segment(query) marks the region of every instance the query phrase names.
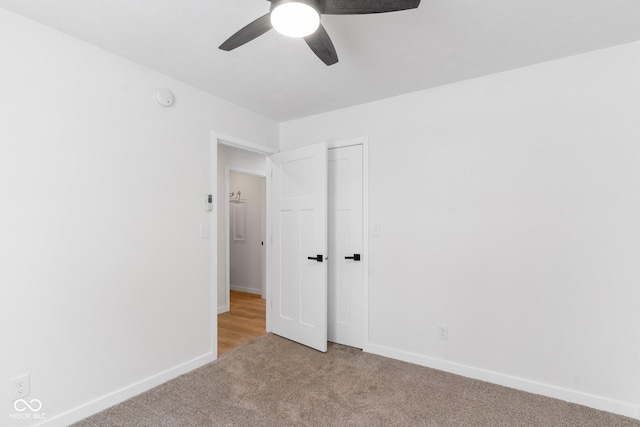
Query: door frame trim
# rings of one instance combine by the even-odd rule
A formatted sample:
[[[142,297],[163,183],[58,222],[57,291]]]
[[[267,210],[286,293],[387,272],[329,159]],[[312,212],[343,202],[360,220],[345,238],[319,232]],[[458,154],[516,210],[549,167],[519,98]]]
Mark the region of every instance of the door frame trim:
[[[358,145],[362,145],[362,175],[362,193],[362,199],[363,203],[362,210],[362,227],[363,245],[362,249],[363,275],[363,314],[362,312],[363,320],[362,340],[363,346],[363,351],[369,352],[369,262],[369,161],[369,138],[365,136],[351,139],[332,141],[326,141],[328,149],[332,149],[341,148]]]
[[[281,150],[259,144],[239,138],[224,134],[215,132],[212,132],[212,138],[215,137],[216,143],[262,154],[268,156],[277,153]]]
[[[272,307],[271,278],[272,252],[271,248],[273,240],[272,231],[272,216],[271,212],[272,206],[271,193],[273,165],[270,155],[266,155],[266,180],[265,199],[266,231],[265,239],[266,273],[266,288],[265,292],[266,296],[265,318],[265,329],[267,333],[272,332],[271,323]]]

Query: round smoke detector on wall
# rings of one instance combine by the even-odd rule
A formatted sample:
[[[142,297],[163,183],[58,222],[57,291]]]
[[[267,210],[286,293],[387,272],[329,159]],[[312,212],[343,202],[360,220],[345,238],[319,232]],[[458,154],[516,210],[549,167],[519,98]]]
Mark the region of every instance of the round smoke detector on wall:
[[[156,89],[155,93],[154,94],[154,98],[157,103],[165,107],[168,107],[172,105],[174,101],[174,97],[173,97],[172,93],[165,89]]]

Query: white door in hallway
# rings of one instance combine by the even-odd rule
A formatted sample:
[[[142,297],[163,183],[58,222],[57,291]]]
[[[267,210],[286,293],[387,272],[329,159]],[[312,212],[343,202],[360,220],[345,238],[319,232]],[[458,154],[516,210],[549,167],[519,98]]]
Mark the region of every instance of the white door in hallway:
[[[363,247],[363,165],[362,144],[342,148],[330,149],[328,153],[328,164],[329,186],[328,190],[329,224],[329,246],[328,329],[328,340],[337,343],[359,348],[363,348],[363,300],[364,296],[362,251]]]
[[[321,143],[271,155],[271,219],[272,249],[270,257],[271,292],[269,313],[272,332],[323,352],[327,350],[327,144]]]

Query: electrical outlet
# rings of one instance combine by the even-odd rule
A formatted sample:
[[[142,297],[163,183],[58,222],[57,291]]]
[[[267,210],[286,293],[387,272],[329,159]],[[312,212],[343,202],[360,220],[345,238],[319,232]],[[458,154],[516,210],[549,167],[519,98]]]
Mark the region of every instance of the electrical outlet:
[[[11,379],[11,399],[14,400],[20,399],[29,396],[30,392],[30,374],[27,374]]]
[[[444,340],[448,340],[448,325],[442,324],[438,324],[437,327],[437,332],[438,338]]]

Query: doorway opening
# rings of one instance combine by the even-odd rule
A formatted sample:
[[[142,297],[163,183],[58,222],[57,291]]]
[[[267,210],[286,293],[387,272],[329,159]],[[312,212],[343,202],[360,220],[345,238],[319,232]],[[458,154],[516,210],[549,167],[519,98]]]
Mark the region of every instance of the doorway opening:
[[[265,243],[266,229],[266,155],[224,145],[219,143],[217,148],[218,174],[218,306],[217,331],[218,355],[266,333],[266,247]]]
[[[217,182],[216,198],[218,202],[216,212],[217,224],[216,253],[217,261],[212,269],[217,284],[213,289],[218,314],[215,318],[215,342],[218,346],[218,355],[231,348],[224,341],[231,335],[248,341],[252,338],[251,333],[260,335],[267,331],[278,333],[273,326],[274,318],[288,314],[274,308],[273,304],[284,299],[271,294],[279,289],[283,291],[282,283],[275,281],[274,274],[280,270],[276,264],[283,256],[274,256],[274,246],[282,237],[274,220],[276,215],[274,188],[284,188],[298,198],[301,180],[292,178],[296,171],[301,173],[299,163],[293,162],[285,168],[288,181],[294,184],[282,186],[274,182],[274,160],[284,154],[288,156],[298,149],[278,153],[252,143],[214,134],[215,147],[212,151],[212,159],[215,166],[213,179]],[[348,238],[335,239],[326,234],[331,243],[331,250],[335,256],[327,259],[327,248],[317,251],[325,256],[324,266],[329,262],[335,264],[339,260],[346,265],[338,268],[345,271],[360,267],[358,274],[348,273],[349,278],[358,277],[359,285],[342,286],[345,281],[338,278],[338,270],[329,273],[332,277],[328,298],[324,297],[324,310],[319,306],[315,308],[329,314],[336,327],[330,327],[334,332],[325,333],[324,342],[331,341],[366,349],[368,340],[368,196],[368,161],[368,145],[366,137],[352,140],[324,144],[324,167],[315,175],[324,177],[317,182],[332,182],[329,192],[323,197],[333,208],[332,233],[339,231]],[[232,290],[231,267],[230,261],[232,242],[238,245],[246,238],[247,224],[242,222],[243,215],[247,215],[246,206],[241,205],[246,193],[242,188],[230,186],[229,174],[237,172],[262,178],[266,181],[263,238],[260,245],[263,251],[265,262],[261,271],[262,281],[259,295],[256,286],[252,288],[257,293],[245,292],[249,287],[239,283],[232,285],[238,290]],[[252,304],[242,308],[244,316],[229,320],[235,322],[230,329],[225,324],[227,320],[221,316],[232,317],[233,308],[238,305],[239,310],[244,303],[239,301],[242,297],[266,304],[266,311],[246,315]],[[358,342],[349,343],[341,338],[338,329],[351,324],[359,337]],[[347,217],[359,218],[359,225],[353,224],[352,231],[360,230],[363,235],[357,236],[347,230],[347,222],[341,220]],[[342,199],[351,198],[355,191],[363,196],[357,203],[360,208],[342,203]],[[303,262],[316,265],[306,252],[316,255],[315,248],[310,247],[304,250]],[[265,319],[265,329],[257,329],[249,323],[257,318]],[[359,146],[359,154],[354,157],[346,154],[346,147]],[[289,238],[285,240],[287,251],[296,250]],[[359,174],[361,183],[354,187],[352,178]],[[353,301],[361,303],[361,308],[355,310],[352,305]],[[315,231],[316,227],[303,227],[304,232]],[[337,292],[330,289],[339,282],[341,287]],[[322,257],[315,255],[313,260],[320,265]],[[292,300],[289,292],[284,300]],[[334,178],[328,180],[327,173]]]

